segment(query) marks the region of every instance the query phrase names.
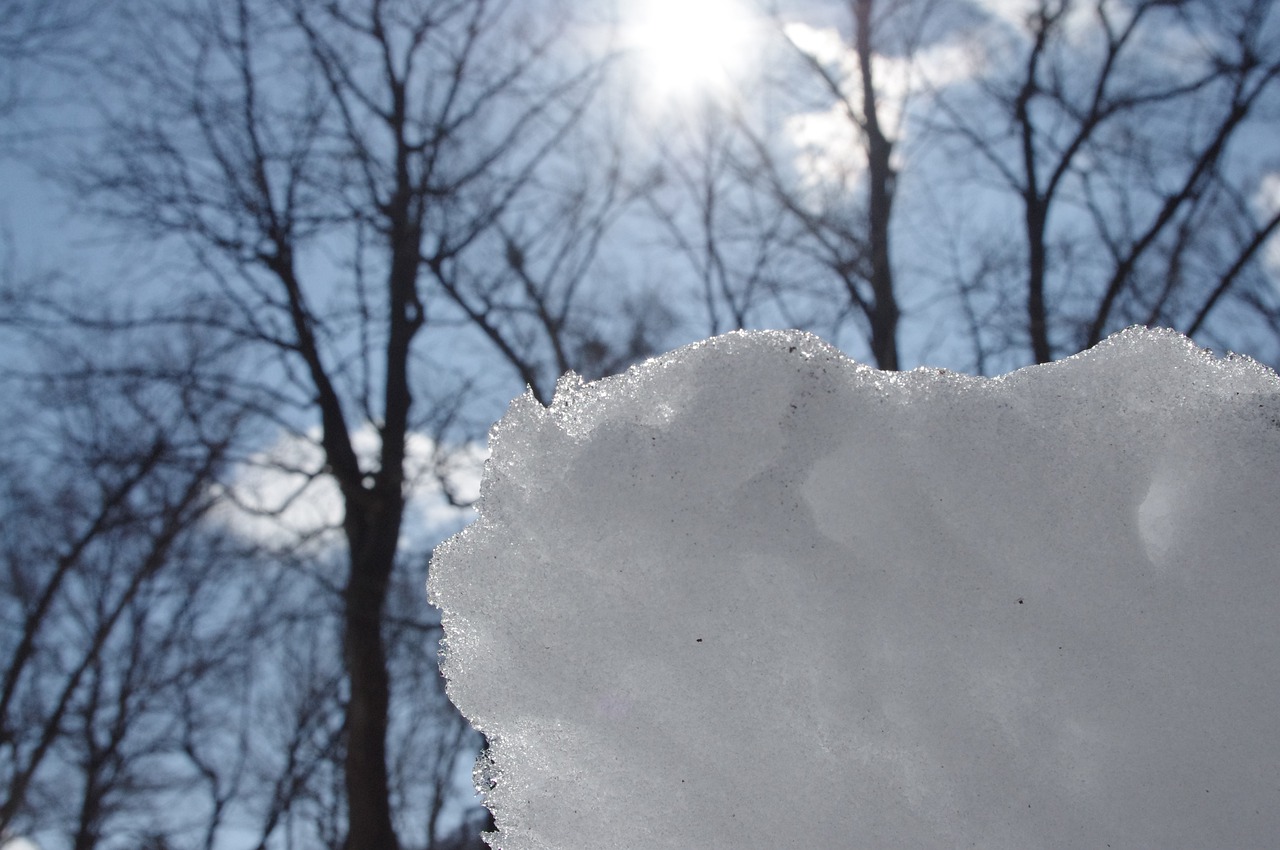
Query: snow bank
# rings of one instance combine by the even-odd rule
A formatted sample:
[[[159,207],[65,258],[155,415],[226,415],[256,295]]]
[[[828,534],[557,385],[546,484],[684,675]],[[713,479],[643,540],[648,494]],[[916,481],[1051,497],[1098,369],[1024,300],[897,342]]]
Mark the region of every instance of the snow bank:
[[[895,375],[863,367],[805,333],[736,333],[681,350],[594,385],[565,377],[549,410],[524,396],[493,430],[478,522],[439,548],[432,566],[431,599],[443,608],[450,696],[493,744],[484,778],[503,850],[543,848],[1034,847],[1273,847],[1280,827],[1280,378],[1248,359],[1217,360],[1174,333],[1129,330],[1072,359],[987,381],[930,369]]]

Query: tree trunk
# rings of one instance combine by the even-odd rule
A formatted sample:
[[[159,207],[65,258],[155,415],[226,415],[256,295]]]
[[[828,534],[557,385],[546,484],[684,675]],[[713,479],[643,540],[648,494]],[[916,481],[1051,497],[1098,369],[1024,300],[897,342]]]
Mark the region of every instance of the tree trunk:
[[[1025,223],[1027,232],[1028,260],[1028,285],[1027,296],[1028,328],[1033,356],[1037,365],[1049,362],[1054,358],[1048,335],[1047,308],[1045,297],[1047,267],[1046,230],[1046,208],[1039,198],[1028,196],[1025,202]]]
[[[344,625],[344,657],[350,690],[346,719],[347,724],[345,778],[349,815],[346,850],[398,850],[399,845],[392,821],[387,768],[387,736],[390,695],[390,681],[381,623],[400,530],[403,498],[398,494],[364,492],[348,499],[346,528],[351,554],[351,568],[345,596]]]
[[[900,317],[900,310],[896,300],[890,254],[890,225],[894,191],[894,176],[891,159],[893,143],[885,134],[879,121],[873,76],[872,15],[874,0],[858,0],[855,7],[856,47],[861,71],[864,130],[867,145],[869,194],[868,202],[869,234],[871,257],[871,286],[875,297],[871,318],[871,343],[872,353],[878,367],[885,370],[899,369],[896,335]]]

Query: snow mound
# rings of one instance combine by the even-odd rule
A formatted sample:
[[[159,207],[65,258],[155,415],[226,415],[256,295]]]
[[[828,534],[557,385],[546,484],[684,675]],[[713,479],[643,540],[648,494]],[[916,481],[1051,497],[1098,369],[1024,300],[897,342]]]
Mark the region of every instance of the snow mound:
[[[492,743],[482,779],[502,850],[635,848],[1134,847],[1274,847],[1280,822],[1280,378],[1248,359],[1216,359],[1175,333],[1131,329],[1074,358],[988,381],[933,369],[893,374],[858,365],[814,337],[798,332],[735,333],[680,350],[595,384],[565,376],[549,409],[525,395],[493,429],[478,522],[439,548],[432,563],[430,598],[443,609],[450,697]]]

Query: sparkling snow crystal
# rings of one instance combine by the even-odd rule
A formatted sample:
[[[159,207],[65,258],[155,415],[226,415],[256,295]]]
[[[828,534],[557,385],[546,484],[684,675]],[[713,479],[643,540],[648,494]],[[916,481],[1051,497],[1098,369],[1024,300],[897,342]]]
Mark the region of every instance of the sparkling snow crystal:
[[[493,430],[478,522],[439,548],[432,566],[431,597],[444,611],[450,696],[493,744],[483,777],[503,850],[777,848],[1275,847],[1280,823],[1280,378],[1247,359],[1216,359],[1174,333],[1131,330],[1069,360],[987,381],[930,369],[895,375],[863,367],[805,333],[735,333],[689,347],[593,385],[566,376],[550,409],[523,396]]]

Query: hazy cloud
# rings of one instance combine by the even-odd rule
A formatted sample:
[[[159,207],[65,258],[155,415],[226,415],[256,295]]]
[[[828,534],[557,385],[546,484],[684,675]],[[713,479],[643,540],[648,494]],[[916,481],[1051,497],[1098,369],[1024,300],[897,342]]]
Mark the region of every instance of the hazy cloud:
[[[270,446],[250,456],[237,471],[226,492],[232,497],[219,508],[220,519],[235,533],[268,546],[303,546],[323,551],[340,543],[344,510],[337,484],[325,472],[318,428],[302,434],[284,433]],[[480,477],[487,449],[475,443],[442,451],[432,439],[422,434],[410,434],[405,472],[410,494],[401,541],[407,544],[430,544],[464,526],[474,516],[471,508],[453,506],[445,495],[443,478],[456,500],[469,503],[478,497]],[[353,443],[365,469],[374,469],[380,439],[373,425],[366,423],[353,433]]]

